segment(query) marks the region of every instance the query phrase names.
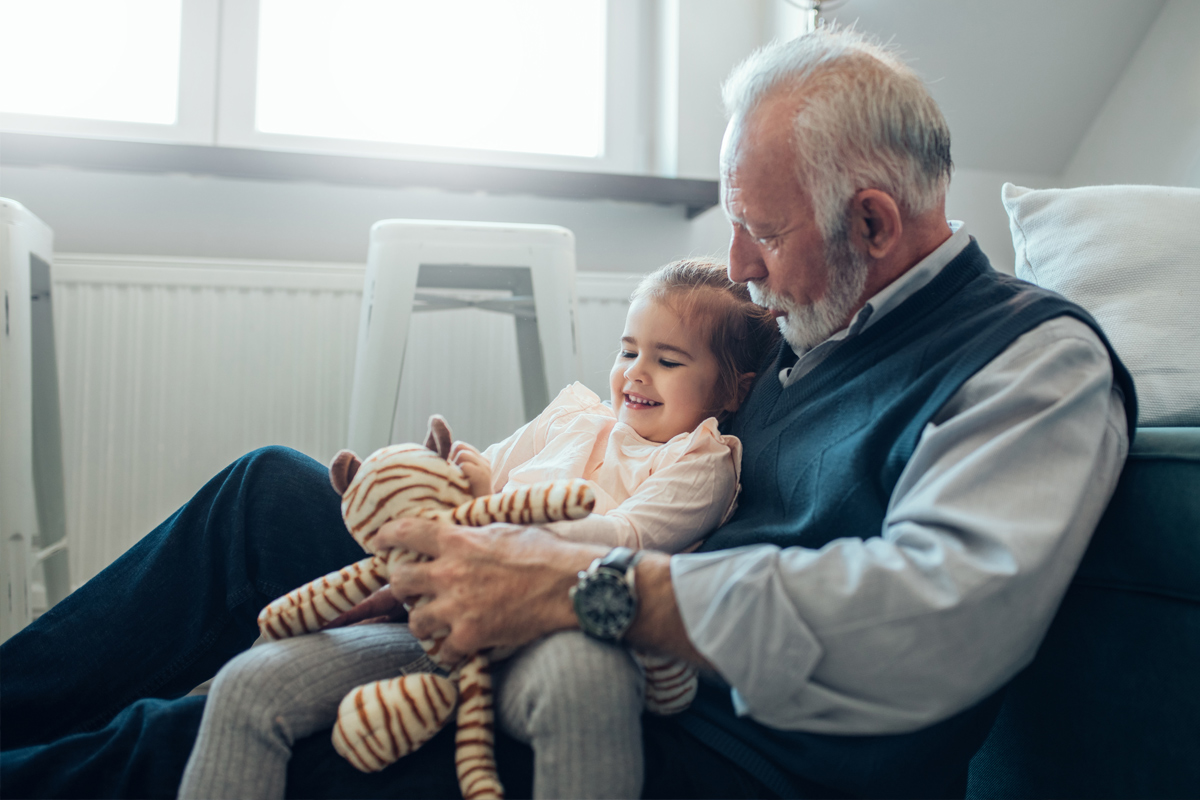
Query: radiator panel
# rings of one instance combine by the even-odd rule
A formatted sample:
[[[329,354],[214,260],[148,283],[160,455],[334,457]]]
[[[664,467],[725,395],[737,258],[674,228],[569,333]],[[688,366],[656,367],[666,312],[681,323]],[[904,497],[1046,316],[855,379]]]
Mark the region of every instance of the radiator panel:
[[[59,254],[54,267],[54,316],[59,359],[71,580],[76,587],[97,573],[175,510],[230,461],[256,447],[277,444],[295,448],[325,463],[344,445],[361,298],[362,265]],[[458,437],[482,447],[509,434],[523,423],[513,318],[475,308],[414,314],[399,399],[407,414],[396,438],[419,439],[431,412],[444,413]],[[609,370],[623,326],[628,294],[638,276],[581,273],[578,277],[580,342],[586,383],[606,399]]]

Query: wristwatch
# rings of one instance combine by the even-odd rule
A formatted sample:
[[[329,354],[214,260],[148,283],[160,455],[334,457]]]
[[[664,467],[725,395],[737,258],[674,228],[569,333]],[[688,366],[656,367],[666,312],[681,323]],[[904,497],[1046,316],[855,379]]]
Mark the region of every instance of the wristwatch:
[[[643,554],[624,547],[615,547],[605,557],[594,560],[588,569],[578,573],[578,583],[569,591],[580,626],[585,634],[602,641],[613,642],[620,640],[632,624],[637,613],[637,600],[633,581],[634,567]]]

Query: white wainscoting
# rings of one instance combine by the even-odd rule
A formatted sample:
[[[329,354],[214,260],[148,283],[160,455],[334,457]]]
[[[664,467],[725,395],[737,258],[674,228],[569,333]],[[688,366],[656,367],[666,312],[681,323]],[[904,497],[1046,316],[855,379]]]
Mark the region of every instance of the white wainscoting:
[[[363,265],[317,263],[58,254],[54,267],[53,302],[60,377],[71,579],[76,586],[89,579],[187,500],[201,485],[239,455],[266,444],[288,445],[324,462],[344,445],[361,295]],[[409,439],[421,436],[429,412],[445,413],[460,438],[486,446],[522,424],[512,318],[476,309],[415,314],[401,393],[411,411]],[[606,397],[608,370],[621,333],[629,294],[640,276],[580,272],[577,287],[584,383]]]

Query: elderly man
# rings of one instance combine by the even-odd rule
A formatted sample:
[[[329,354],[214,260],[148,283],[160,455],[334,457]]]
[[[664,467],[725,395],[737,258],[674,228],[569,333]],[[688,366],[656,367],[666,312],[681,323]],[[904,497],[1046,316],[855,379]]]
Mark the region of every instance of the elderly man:
[[[724,87],[730,119],[721,154],[723,202],[733,227],[729,272],[778,315],[786,339],[730,425],[745,447],[739,511],[693,555],[633,554],[564,542],[536,529],[469,530],[419,521],[390,522],[380,537],[435,557],[394,571],[390,594],[372,599],[356,616],[371,615],[414,593],[434,596],[408,619],[418,635],[449,627],[449,652],[526,644],[548,633],[582,627],[595,637],[690,660],[706,669],[693,709],[643,726],[647,796],[950,795],[964,791],[967,762],[990,728],[1004,684],[1031,659],[1117,481],[1135,419],[1133,383],[1089,315],[1061,298],[996,273],[963,227],[946,223],[943,202],[951,168],[946,122],[918,78],[888,52],[845,31],[821,33],[763,49],[737,68]],[[101,725],[136,696],[169,696],[246,644],[248,625],[263,599],[350,559],[296,526],[303,520],[322,534],[335,523],[330,496],[314,489],[320,470],[274,452],[235,463],[126,558],[5,652],[5,747],[22,747],[4,766],[24,774],[56,765],[75,773],[69,788],[94,780],[118,793],[163,791],[177,775],[201,701],[139,701],[97,733],[65,734]],[[98,625],[101,593],[124,582],[125,596],[107,600],[103,613],[123,620],[131,604],[163,606],[180,620],[161,647],[116,675],[114,645],[139,628],[129,621],[94,646],[108,703],[86,698],[79,667],[51,693],[43,676],[66,659],[64,641]],[[314,736],[288,773],[293,791],[312,795],[453,792],[446,749],[438,740],[383,774],[352,779],[335,770],[328,744]],[[529,757],[502,737],[501,767]],[[158,737],[164,763],[152,768],[144,748]],[[47,718],[33,726],[31,707],[40,702]],[[589,724],[556,708],[568,726]],[[200,610],[185,616],[182,602],[195,599]]]

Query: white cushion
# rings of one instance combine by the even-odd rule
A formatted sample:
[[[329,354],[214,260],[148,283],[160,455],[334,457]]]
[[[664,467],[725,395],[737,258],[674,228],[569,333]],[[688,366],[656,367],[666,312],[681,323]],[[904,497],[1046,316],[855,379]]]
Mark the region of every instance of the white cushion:
[[[1200,426],[1200,190],[1157,186],[1104,186],[1069,189],[1032,190],[1006,183],[1002,190],[1016,252],[1016,275],[1056,292],[1088,310],[1100,324],[1114,348],[1135,379],[1139,405],[1139,426]]]

